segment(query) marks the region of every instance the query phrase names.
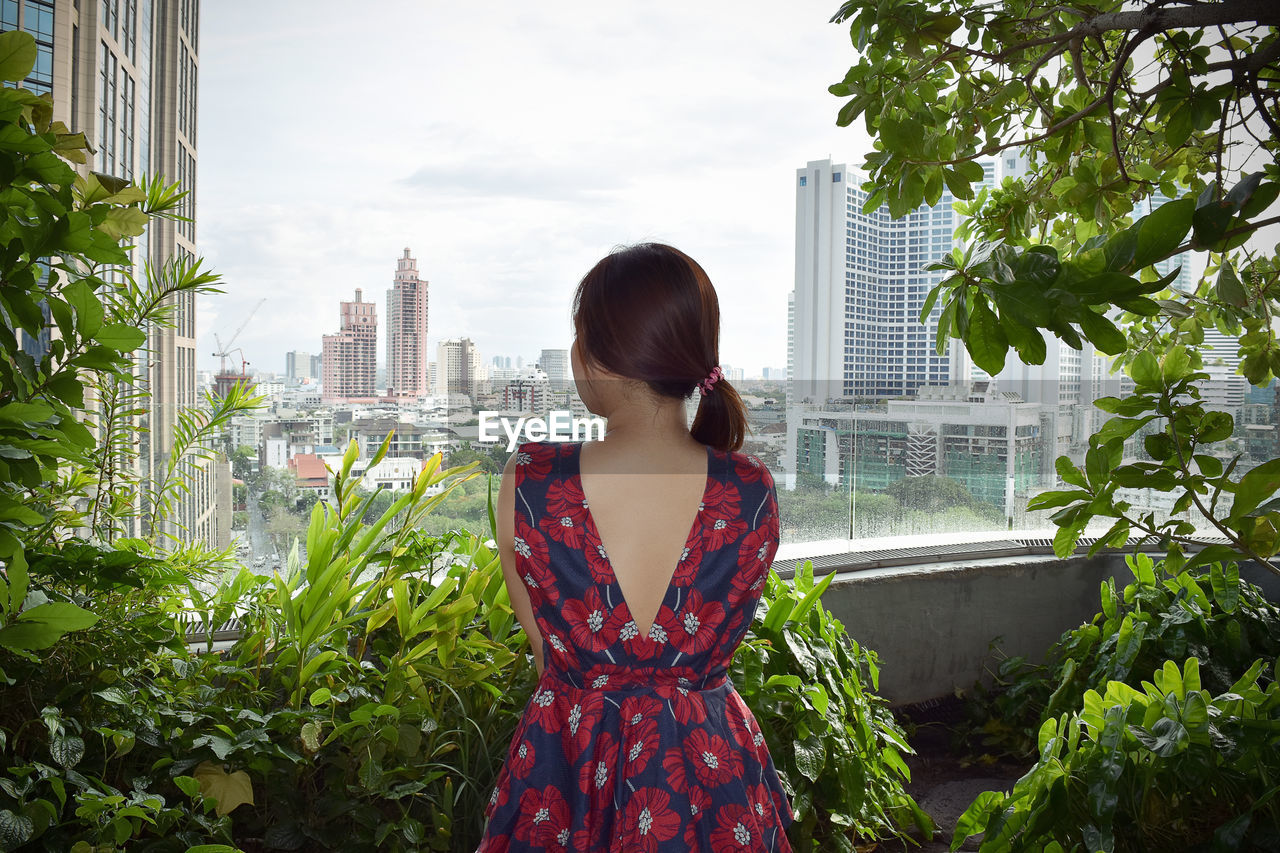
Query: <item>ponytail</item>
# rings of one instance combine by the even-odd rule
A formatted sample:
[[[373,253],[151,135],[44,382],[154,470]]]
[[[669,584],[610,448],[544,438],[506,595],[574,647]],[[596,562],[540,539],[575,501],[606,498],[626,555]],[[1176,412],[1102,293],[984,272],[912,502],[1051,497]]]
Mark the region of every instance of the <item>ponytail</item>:
[[[747,423],[745,407],[739,394],[726,379],[718,379],[709,393],[702,393],[691,430],[692,437],[701,444],[709,445],[720,451],[736,451],[740,449],[745,438]]]
[[[719,362],[719,306],[716,291],[703,268],[685,253],[664,244],[645,243],[617,250],[599,261],[580,282],[574,296],[573,323],[581,356],[619,376],[641,380],[658,395],[684,401],[701,387],[703,391],[690,433],[696,441],[722,451],[738,451],[743,443],[747,428],[745,407],[737,391],[725,380],[719,367],[714,367],[714,380],[707,371]]]

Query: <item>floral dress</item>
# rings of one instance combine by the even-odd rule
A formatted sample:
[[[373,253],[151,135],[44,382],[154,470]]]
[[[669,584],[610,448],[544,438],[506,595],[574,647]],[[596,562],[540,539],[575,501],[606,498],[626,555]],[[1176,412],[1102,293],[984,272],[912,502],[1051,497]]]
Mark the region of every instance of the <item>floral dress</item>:
[[[642,635],[630,613],[589,510],[581,485],[580,444],[523,444],[517,451],[515,474],[515,546],[517,570],[527,590],[544,644],[545,671],[516,731],[487,810],[488,823],[478,853],[514,851],[642,851],[646,853],[685,851],[790,851],[785,831],[792,813],[757,722],[726,676],[731,657],[751,624],[778,541],[777,498],[769,471],[754,457],[708,449],[708,476],[700,507],[652,628]]]

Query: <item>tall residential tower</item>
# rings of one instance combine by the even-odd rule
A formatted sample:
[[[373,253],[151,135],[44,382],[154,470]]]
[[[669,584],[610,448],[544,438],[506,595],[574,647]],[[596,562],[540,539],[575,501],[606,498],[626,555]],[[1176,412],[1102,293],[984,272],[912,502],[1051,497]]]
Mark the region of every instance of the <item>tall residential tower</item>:
[[[362,301],[362,289],[356,288],[354,300],[340,302],[340,329],[337,333],[322,336],[322,400],[326,402],[367,401],[376,398],[377,316],[375,303]]]
[[[430,394],[427,341],[428,327],[428,282],[419,278],[416,260],[410,256],[410,248],[405,248],[402,257],[398,259],[393,285],[387,292],[387,339],[386,344],[387,396],[394,399],[413,400]]]

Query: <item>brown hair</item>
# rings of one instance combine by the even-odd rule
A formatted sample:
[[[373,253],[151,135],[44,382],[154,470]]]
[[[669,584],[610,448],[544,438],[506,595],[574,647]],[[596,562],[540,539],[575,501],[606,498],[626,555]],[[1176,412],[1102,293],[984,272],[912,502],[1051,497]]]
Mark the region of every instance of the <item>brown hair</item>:
[[[718,364],[719,312],[717,293],[704,270],[696,261],[673,247],[656,243],[644,243],[616,250],[599,261],[578,284],[573,303],[574,327],[583,357],[617,375],[642,380],[657,394],[678,399],[688,398]],[[691,431],[695,440],[721,450],[739,450],[746,431],[745,409],[739,394],[723,377],[701,398]]]

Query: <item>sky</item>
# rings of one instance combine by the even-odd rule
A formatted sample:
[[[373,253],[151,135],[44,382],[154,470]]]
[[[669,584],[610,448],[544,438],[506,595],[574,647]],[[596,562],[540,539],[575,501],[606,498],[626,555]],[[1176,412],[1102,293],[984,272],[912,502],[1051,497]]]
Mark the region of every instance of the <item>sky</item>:
[[[541,349],[569,347],[571,294],[580,277],[614,246],[648,240],[672,243],[702,263],[718,290],[722,312],[721,362],[755,373],[786,364],[786,298],[794,279],[795,169],[827,156],[857,167],[870,146],[862,130],[834,125],[841,100],[825,91],[854,61],[847,26],[827,23],[839,0],[608,3],[547,0],[539,3],[373,0],[358,4],[328,0],[221,0],[201,4],[197,219],[199,251],[223,278],[223,292],[198,303],[198,365],[216,368],[214,332],[226,341],[265,297],[234,342],[254,369],[282,373],[290,349],[320,354],[322,334],[337,332],[339,303],[360,288],[379,305],[379,362],[385,358],[385,295],[403,248],[410,248],[429,287],[429,342],[464,336],[474,339],[485,362],[495,355],[535,359]]]

